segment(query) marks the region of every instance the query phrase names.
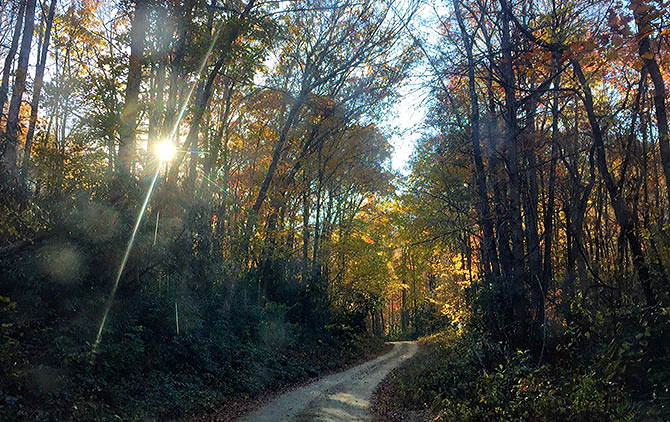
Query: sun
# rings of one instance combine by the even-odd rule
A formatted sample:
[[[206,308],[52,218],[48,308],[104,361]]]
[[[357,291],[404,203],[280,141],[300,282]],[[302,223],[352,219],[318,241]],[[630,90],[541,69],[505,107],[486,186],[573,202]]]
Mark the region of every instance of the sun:
[[[154,150],[156,156],[160,162],[166,162],[171,160],[174,158],[176,151],[176,147],[170,140],[164,140],[155,145],[155,152]]]

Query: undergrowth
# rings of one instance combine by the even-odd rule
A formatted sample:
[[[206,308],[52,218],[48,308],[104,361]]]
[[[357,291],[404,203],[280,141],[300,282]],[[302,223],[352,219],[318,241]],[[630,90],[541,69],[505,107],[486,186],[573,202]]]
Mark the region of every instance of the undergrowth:
[[[511,353],[476,330],[462,331],[446,330],[421,340],[423,347],[417,355],[392,373],[376,394],[375,412],[380,420],[411,420],[410,416],[422,413],[432,420],[445,421],[476,421],[493,420],[516,421],[661,421],[670,418],[668,390],[670,375],[666,358],[652,357],[644,350],[650,337],[659,335],[642,326],[640,331],[622,335],[615,341],[582,343],[592,340],[598,328],[596,324],[586,331],[575,328],[568,329],[561,345],[540,360],[528,351],[517,350]],[[634,379],[633,374],[646,374],[646,380]]]
[[[326,323],[306,324],[287,305],[267,301],[263,306],[243,298],[248,295],[241,288],[230,301],[220,299],[215,287],[204,297],[179,298],[180,333],[176,333],[174,296],[135,292],[130,296],[117,296],[96,354],[91,352],[100,313],[92,311],[87,298],[60,293],[54,299],[60,306],[44,306],[40,313],[29,303],[2,298],[0,339],[0,420],[60,421],[77,420],[165,420],[207,411],[229,397],[248,398],[342,367],[383,346],[382,341],[371,337],[343,322],[331,312]],[[44,300],[49,299],[41,294],[34,297]],[[61,306],[71,306],[71,310],[64,310]]]

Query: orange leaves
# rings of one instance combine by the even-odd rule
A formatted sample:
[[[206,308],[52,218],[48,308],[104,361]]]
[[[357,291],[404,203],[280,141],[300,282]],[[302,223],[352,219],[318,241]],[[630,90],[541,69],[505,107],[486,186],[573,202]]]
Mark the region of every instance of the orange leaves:
[[[593,54],[597,55],[599,54],[597,50],[598,45],[592,37],[588,37],[585,39],[581,40],[574,43],[570,46],[570,51],[576,56],[582,56],[586,54]]]
[[[359,237],[362,241],[368,244],[372,245],[376,243],[374,239],[368,235],[364,233],[362,234],[360,234]]]

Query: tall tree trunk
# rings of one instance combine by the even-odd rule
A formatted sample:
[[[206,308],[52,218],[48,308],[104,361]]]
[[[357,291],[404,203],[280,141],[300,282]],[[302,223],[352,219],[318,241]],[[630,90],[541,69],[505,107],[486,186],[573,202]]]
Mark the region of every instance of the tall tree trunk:
[[[246,259],[249,246],[249,242],[255,228],[258,216],[261,208],[266,198],[275,172],[280,161],[284,146],[288,138],[288,133],[297,119],[306,98],[306,93],[302,92],[301,93],[291,108],[282,128],[278,139],[274,145],[270,164],[260,187],[254,203],[249,213],[243,236],[241,250],[241,255]]]
[[[558,157],[559,143],[559,94],[561,79],[561,75],[556,75],[553,84],[551,111],[552,120],[551,131],[551,152],[549,174],[547,190],[547,202],[544,217],[544,252],[542,278],[544,286],[548,286],[551,281],[553,276],[552,261],[552,246],[555,206],[556,180],[556,168]],[[558,71],[559,63],[558,53],[552,53],[552,65],[554,74]]]
[[[466,30],[465,24],[462,15],[459,0],[453,0],[455,13],[465,47],[467,63],[468,84],[471,107],[470,114],[470,125],[472,146],[473,150],[472,154],[475,171],[475,178],[479,200],[478,204],[480,221],[482,229],[482,265],[485,277],[497,273],[496,247],[494,238],[492,217],[490,211],[486,182],[486,178],[481,149],[481,139],[479,103],[476,88],[475,65],[473,54],[472,40]]]
[[[167,75],[168,61],[168,54],[161,49],[167,42],[167,35],[165,28],[160,28],[158,37],[159,49],[153,53],[161,56],[155,66],[152,102],[149,115],[149,121],[147,141],[147,149],[151,151],[155,143],[161,139],[163,135],[161,128],[162,123],[165,113],[164,107],[165,101],[165,88]]]
[[[22,176],[24,183],[28,175],[30,160],[30,155],[36,124],[44,76],[45,68],[50,41],[51,30],[55,13],[56,0],[51,0],[47,17],[46,18],[46,26],[44,32],[42,44],[33,85],[33,93],[28,131],[26,137],[22,167]]]
[[[527,188],[525,195],[524,214],[528,262],[528,286],[533,302],[534,311],[535,334],[539,334],[542,325],[544,321],[544,302],[545,288],[542,277],[542,266],[538,222],[538,209],[539,197],[537,175],[537,169],[535,121],[535,114],[537,110],[537,103],[532,99],[527,106],[526,126],[527,130],[524,137],[525,141],[525,163],[526,167],[525,176]]]
[[[613,177],[608,168],[602,130],[596,116],[590,87],[577,60],[571,59],[572,66],[584,93],[583,100],[594,139],[595,153],[595,160],[609,195],[617,221],[622,231],[623,236],[627,239],[633,259],[633,264],[637,272],[647,304],[651,306],[656,304],[656,299],[651,288],[651,281],[648,267],[646,263],[640,239],[632,217],[617,187]]]
[[[505,109],[504,118],[506,129],[504,134],[505,140],[507,168],[509,177],[509,211],[508,218],[511,230],[511,245],[513,262],[511,278],[508,292],[511,308],[510,323],[516,325],[514,335],[517,346],[524,345],[527,340],[527,307],[525,301],[523,276],[525,267],[524,262],[524,256],[523,233],[521,221],[521,202],[520,179],[518,165],[517,141],[519,133],[517,118],[517,103],[515,91],[515,74],[513,66],[511,31],[510,29],[511,11],[506,0],[500,0],[501,6],[501,38],[502,60],[500,68],[505,100]]]
[[[201,123],[211,97],[214,92],[214,83],[222,69],[231,59],[231,49],[236,40],[242,35],[247,25],[246,21],[253,9],[255,5],[256,0],[249,0],[236,20],[229,22],[222,34],[223,43],[222,52],[205,80],[199,85],[194,106],[194,112],[191,120],[188,134],[185,143],[185,151],[180,152],[174,160],[170,171],[169,178],[172,182],[176,181],[178,174],[180,165],[185,156],[186,152],[191,152],[186,188],[191,189],[194,184],[197,170],[198,158],[197,150],[198,148],[198,140]],[[218,31],[213,35],[216,39],[219,36]]]
[[[401,330],[401,334],[404,335],[407,333],[408,328],[409,316],[407,308],[407,292],[405,288],[402,288],[401,293]]]
[[[34,27],[36,0],[27,0],[21,44],[11,100],[10,101],[3,145],[4,149],[2,156],[2,161],[8,173],[12,176],[16,176],[17,156],[20,127],[20,110],[24,92],[25,92],[31,45],[34,31]]]
[[[188,48],[189,48],[192,35],[192,31],[189,27],[193,17],[193,13],[197,0],[186,0],[183,5],[176,4],[172,9],[172,14],[175,20],[173,23],[176,30],[176,40],[169,65],[168,79],[169,79],[166,110],[162,128],[162,138],[171,137],[174,132],[178,130],[178,126],[181,115],[187,104],[182,104],[182,110],[178,110],[178,103],[186,86],[184,78],[186,72],[185,59]],[[161,47],[167,48],[167,40],[165,45]]]
[[[21,36],[21,30],[23,26],[27,0],[21,0],[19,6],[16,17],[16,19],[10,47],[5,58],[2,74],[2,80],[0,86],[0,115],[3,114],[8,95],[9,83],[12,65],[16,54]]]
[[[666,193],[670,202],[670,132],[666,107],[666,101],[667,95],[664,81],[662,73],[651,47],[651,43],[650,34],[653,30],[650,13],[650,9],[645,2],[631,2],[635,20],[638,30],[638,49],[639,55],[645,65],[641,72],[648,71],[654,87],[653,94],[655,112],[658,128],[661,163],[666,182]]]
[[[502,152],[498,146],[499,142],[499,136],[495,101],[493,86],[493,75],[489,75],[487,79],[488,111],[489,115],[487,121],[487,133],[489,156],[491,185],[493,189],[493,196],[495,223],[496,235],[494,239],[497,240],[497,250],[500,257],[492,257],[499,262],[498,268],[500,272],[495,275],[503,275],[510,276],[512,269],[512,254],[510,246],[510,236],[508,219],[506,218],[507,212],[505,208],[506,201],[504,197],[504,177],[501,160]]]
[[[319,262],[319,251],[322,227],[321,217],[322,211],[322,198],[324,174],[324,165],[322,155],[322,143],[320,143],[317,154],[317,180],[316,197],[315,210],[314,235],[312,257],[312,261],[314,273],[316,276],[318,274]]]
[[[131,45],[124,105],[121,113],[119,131],[120,141],[117,165],[117,172],[126,177],[130,175],[135,161],[135,144],[137,121],[139,110],[139,95],[142,78],[142,71],[144,60],[144,46],[147,30],[147,24],[148,8],[145,0],[137,0],[131,24],[130,33]]]
[[[308,254],[310,233],[309,230],[309,218],[310,214],[309,195],[309,180],[306,169],[304,169],[304,190],[302,196],[302,225],[303,223],[302,232],[302,275],[303,283],[307,283],[309,279],[309,259]]]

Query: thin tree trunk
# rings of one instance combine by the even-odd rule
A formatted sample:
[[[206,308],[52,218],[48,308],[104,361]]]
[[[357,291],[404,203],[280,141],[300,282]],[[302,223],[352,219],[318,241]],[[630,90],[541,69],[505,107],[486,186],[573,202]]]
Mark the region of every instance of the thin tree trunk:
[[[154,92],[150,113],[147,141],[147,147],[150,152],[155,143],[162,138],[161,127],[162,121],[164,117],[165,91],[165,86],[167,75],[167,70],[168,64],[167,53],[161,50],[162,46],[167,43],[166,38],[165,29],[159,29],[160,32],[158,37],[159,41],[159,50],[153,53],[162,55],[160,59],[156,65],[153,88]]]
[[[458,0],[453,0],[455,13],[465,47],[468,71],[468,83],[471,106],[470,124],[473,153],[472,154],[475,171],[475,178],[479,200],[478,204],[482,230],[482,265],[485,276],[497,273],[496,247],[494,239],[493,226],[488,197],[485,171],[482,157],[480,133],[480,117],[478,96],[476,89],[475,68],[472,41],[466,30]]]
[[[181,98],[186,85],[184,76],[186,71],[184,63],[187,51],[189,47],[192,34],[188,24],[192,21],[193,10],[198,0],[186,0],[183,5],[176,4],[171,10],[175,19],[174,25],[177,39],[174,47],[168,73],[169,83],[165,117],[163,121],[162,134],[162,138],[173,136],[173,132],[178,130],[178,126],[181,116],[178,107],[178,103]],[[167,47],[167,40],[166,44],[163,48]]]
[[[20,110],[24,92],[25,92],[30,53],[34,29],[34,24],[36,0],[27,0],[21,44],[13,89],[8,112],[7,123],[5,130],[4,150],[2,156],[3,164],[10,175],[15,176],[17,168],[17,160],[20,126]]]
[[[536,334],[539,334],[540,327],[544,321],[544,298],[545,290],[542,277],[542,265],[538,224],[538,208],[539,198],[537,176],[537,159],[535,153],[535,116],[537,105],[536,101],[530,101],[527,107],[527,131],[525,137],[525,163],[527,167],[525,174],[526,178],[527,190],[525,195],[524,214],[528,261],[528,288],[531,294],[535,310],[534,319]]]
[[[312,257],[312,262],[315,275],[318,274],[319,248],[320,244],[321,232],[322,197],[324,173],[323,169],[324,165],[322,161],[322,144],[320,144],[317,155],[317,180],[316,197],[315,212],[314,235]]]
[[[16,20],[11,42],[10,47],[5,58],[2,74],[2,81],[0,85],[0,114],[1,116],[4,112],[5,105],[7,100],[11,70],[13,61],[16,54],[21,36],[21,30],[23,26],[25,10],[27,1],[20,1],[19,8],[17,13]]]
[[[572,66],[584,93],[583,100],[591,127],[595,146],[595,160],[609,194],[615,216],[623,233],[629,244],[634,266],[637,272],[647,304],[651,306],[656,305],[656,300],[652,290],[649,270],[647,266],[639,237],[632,217],[608,168],[602,130],[596,116],[593,103],[593,99],[590,87],[584,75],[580,64],[575,59],[571,59]]]
[[[655,113],[658,127],[661,164],[666,182],[666,193],[670,202],[670,132],[666,108],[666,101],[667,95],[664,81],[662,73],[657,61],[651,48],[650,34],[652,30],[651,17],[644,2],[630,3],[632,8],[638,30],[638,49],[639,55],[645,65],[641,72],[648,71],[654,87],[653,94]]]
[[[28,131],[26,137],[22,167],[22,176],[24,183],[27,178],[30,164],[30,155],[36,124],[43,83],[45,68],[50,41],[51,31],[55,12],[56,0],[52,0],[50,4],[45,27],[39,60],[36,69],[35,77],[33,85],[33,93]]]
[[[267,196],[269,188],[280,160],[283,149],[288,137],[288,133],[296,120],[304,103],[306,96],[305,94],[301,94],[292,107],[280,133],[279,137],[274,146],[270,165],[260,186],[255,202],[249,213],[242,241],[241,255],[246,258],[250,239],[253,233],[260,210]]]
[[[487,128],[490,170],[493,192],[494,210],[496,230],[497,248],[499,257],[493,257],[494,260],[498,260],[498,266],[500,273],[495,275],[510,275],[512,266],[512,254],[509,242],[510,237],[508,221],[506,217],[507,211],[505,210],[504,185],[501,159],[500,158],[501,152],[498,147],[498,136],[495,101],[492,84],[492,74],[487,79],[487,93],[489,98],[488,111],[489,115]]]
[[[408,323],[407,299],[407,293],[405,288],[402,288],[401,293],[401,315],[400,313],[401,319],[401,334],[404,335],[407,333]]]
[[[309,278],[309,260],[308,256],[309,240],[310,235],[309,230],[309,217],[310,213],[309,198],[309,189],[307,173],[305,168],[304,185],[304,189],[302,197],[302,208],[303,206],[302,215],[303,222],[302,233],[302,271],[303,283],[306,283]]]
[[[547,189],[547,203],[544,218],[544,252],[542,281],[544,285],[548,286],[551,281],[553,276],[552,265],[552,240],[555,205],[556,177],[556,163],[558,159],[559,141],[559,130],[558,126],[559,114],[559,99],[558,95],[561,81],[561,75],[557,75],[554,80],[552,97],[551,112],[552,119],[551,132],[551,153],[548,184]],[[557,70],[559,65],[559,58],[557,53],[553,53],[553,62],[554,74]]]
[[[244,9],[240,14],[238,23],[234,21],[227,26],[223,35],[223,51],[208,74],[207,78],[202,85],[198,87],[194,110],[185,144],[185,151],[180,152],[174,160],[173,164],[170,170],[169,178],[172,182],[176,181],[181,163],[184,158],[187,151],[191,152],[187,182],[187,189],[191,188],[194,184],[197,168],[198,156],[197,152],[200,127],[206,109],[214,90],[214,82],[225,64],[231,59],[231,49],[236,40],[242,35],[245,29],[246,21],[255,5],[255,0],[249,0]],[[218,33],[213,35],[218,38]]]

